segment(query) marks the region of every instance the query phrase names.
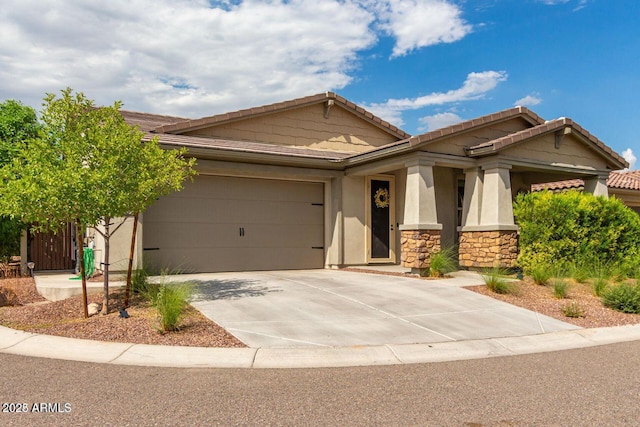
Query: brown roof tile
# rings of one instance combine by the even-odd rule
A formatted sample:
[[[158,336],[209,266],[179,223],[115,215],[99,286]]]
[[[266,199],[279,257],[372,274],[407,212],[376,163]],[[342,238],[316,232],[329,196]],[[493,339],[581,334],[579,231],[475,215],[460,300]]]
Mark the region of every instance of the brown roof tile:
[[[262,154],[283,155],[289,157],[296,157],[322,159],[337,161],[349,157],[352,153],[346,153],[311,149],[245,141],[229,140],[169,134],[154,134],[148,133],[145,138],[148,140],[154,137],[158,137],[160,144],[183,147],[202,148],[207,149]]]
[[[537,126],[527,129],[499,138],[469,147],[467,150],[472,156],[474,151],[481,150],[485,155],[487,151],[495,152],[515,144],[543,134],[566,128],[570,128],[577,133],[590,142],[596,147],[611,157],[617,162],[619,167],[627,167],[628,165],[625,159],[620,156],[604,143],[571,119],[567,118],[561,118],[546,122]]]
[[[481,125],[486,125],[514,117],[520,116],[529,122],[534,125],[544,123],[544,119],[525,107],[516,107],[476,118],[449,126],[444,128],[438,129],[419,135],[410,138],[409,142],[412,147],[419,144],[428,143],[445,136],[463,132]]]
[[[124,110],[120,110],[120,112],[127,123],[134,126],[138,125],[143,132],[148,132],[160,126],[164,126],[179,122],[182,122],[189,119],[172,116],[143,113]]]
[[[192,130],[196,127],[211,126],[231,121],[253,117],[269,113],[307,105],[311,105],[323,102],[327,100],[333,100],[344,108],[383,129],[399,138],[408,138],[412,136],[395,126],[340,96],[332,92],[325,92],[327,93],[318,94],[283,102],[226,113],[202,118],[196,121],[185,120],[170,126],[160,125],[154,129],[158,133],[178,133]]]

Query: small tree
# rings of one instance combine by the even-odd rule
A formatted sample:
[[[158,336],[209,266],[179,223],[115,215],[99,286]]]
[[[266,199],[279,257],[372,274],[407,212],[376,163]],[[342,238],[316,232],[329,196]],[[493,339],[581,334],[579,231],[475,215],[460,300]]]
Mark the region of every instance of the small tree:
[[[81,93],[75,93],[68,87],[57,97],[53,94],[46,94],[42,116],[44,126],[41,138],[21,147],[19,155],[2,171],[3,192],[6,196],[0,200],[0,212],[7,212],[30,222],[37,222],[40,229],[57,229],[68,221],[76,222],[79,238],[85,227],[94,227],[105,239],[103,314],[108,313],[109,273],[109,240],[118,227],[111,229],[112,218],[144,210],[153,196],[181,188],[183,179],[192,176],[194,159],[184,160],[184,150],[166,151],[160,149],[156,139],[142,143],[144,133],[126,123],[119,111],[120,103],[98,108]],[[82,283],[85,290],[85,273],[81,262]],[[78,241],[78,247],[82,252],[82,242]],[[86,291],[85,296],[85,316],[86,312]]]

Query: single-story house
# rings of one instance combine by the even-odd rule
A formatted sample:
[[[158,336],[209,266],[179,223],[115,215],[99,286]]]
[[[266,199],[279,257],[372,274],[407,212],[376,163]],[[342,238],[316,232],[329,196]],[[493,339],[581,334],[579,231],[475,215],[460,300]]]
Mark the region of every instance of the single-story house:
[[[563,118],[547,121],[525,107],[517,107],[414,136],[407,133],[335,93],[328,92],[283,102],[194,120],[168,116],[122,111],[127,123],[140,126],[150,139],[156,135],[165,149],[187,147],[189,155],[197,158],[198,176],[181,191],[159,199],[141,217],[135,257],[158,267],[178,268],[190,272],[327,268],[387,263],[418,270],[429,266],[430,254],[444,246],[459,243],[460,262],[463,267],[513,266],[517,256],[518,228],[513,219],[512,201],[517,192],[530,191],[532,185],[571,179],[582,179],[585,190],[598,195],[608,195],[606,182],[612,171],[628,167],[626,160],[571,119]],[[111,247],[112,269],[124,269],[129,251],[129,233],[123,231],[115,235]],[[101,242],[96,241],[96,263],[100,262]]]
[[[612,171],[609,176],[606,182],[609,195],[617,198],[637,213],[640,214],[640,171],[634,170],[632,171]],[[532,186],[532,191],[540,191],[544,189],[548,189],[555,192],[570,190],[578,190],[583,191],[585,186],[583,179],[572,179],[563,181],[540,184],[536,184]]]

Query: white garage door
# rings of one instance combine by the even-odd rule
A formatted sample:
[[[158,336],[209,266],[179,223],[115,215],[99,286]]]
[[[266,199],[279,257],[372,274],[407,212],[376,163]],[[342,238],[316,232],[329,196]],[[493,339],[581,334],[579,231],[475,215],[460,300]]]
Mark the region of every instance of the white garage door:
[[[159,199],[143,214],[143,241],[145,262],[154,268],[177,268],[187,272],[202,272],[320,268],[324,267],[323,199],[323,183],[316,183],[227,177],[197,176],[193,183],[187,183],[182,191]]]

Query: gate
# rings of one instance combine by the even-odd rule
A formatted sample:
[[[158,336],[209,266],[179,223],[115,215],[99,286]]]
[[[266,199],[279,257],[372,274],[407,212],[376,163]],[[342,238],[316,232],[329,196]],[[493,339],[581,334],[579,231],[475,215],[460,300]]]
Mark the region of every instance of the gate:
[[[71,222],[56,233],[52,232],[37,232],[32,234],[30,241],[30,253],[29,260],[35,263],[34,271],[53,270],[73,270],[75,266],[74,242],[74,227]]]

